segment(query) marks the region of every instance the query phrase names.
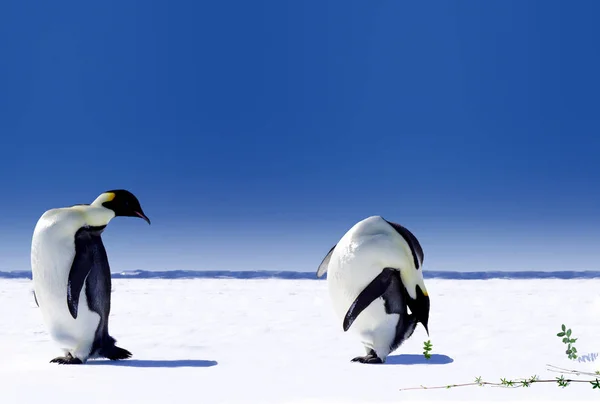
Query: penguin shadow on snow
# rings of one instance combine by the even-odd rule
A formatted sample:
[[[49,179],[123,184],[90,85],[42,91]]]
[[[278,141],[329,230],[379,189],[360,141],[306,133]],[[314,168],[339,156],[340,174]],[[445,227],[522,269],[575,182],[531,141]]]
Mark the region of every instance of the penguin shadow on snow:
[[[152,360],[130,359],[121,361],[101,360],[95,360],[87,362],[87,365],[97,365],[120,366],[125,367],[148,368],[175,368],[188,367],[199,368],[216,366],[219,362],[211,360]]]
[[[430,359],[426,359],[422,354],[402,354],[398,355],[392,355],[388,356],[384,365],[443,365],[451,363],[455,361],[450,357],[446,355],[440,354],[431,354]]]

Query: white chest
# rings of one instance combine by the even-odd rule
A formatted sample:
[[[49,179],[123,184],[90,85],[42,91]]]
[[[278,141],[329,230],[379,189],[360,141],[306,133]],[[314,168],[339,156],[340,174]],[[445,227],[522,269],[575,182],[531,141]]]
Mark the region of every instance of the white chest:
[[[64,223],[53,216],[43,217],[37,223],[32,240],[31,257],[32,275],[38,301],[46,301],[53,297],[65,297],[66,293],[68,277],[75,253],[74,232],[70,234]]]

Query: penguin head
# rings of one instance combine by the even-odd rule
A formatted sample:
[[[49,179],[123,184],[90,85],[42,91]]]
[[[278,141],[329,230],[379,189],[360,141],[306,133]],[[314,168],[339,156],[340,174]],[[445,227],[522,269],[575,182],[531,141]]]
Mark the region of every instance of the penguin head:
[[[422,290],[418,284],[415,289],[416,295],[415,299],[409,296],[407,304],[417,321],[421,323],[424,327],[429,336],[428,323],[430,307],[430,299],[428,295],[426,290]]]
[[[115,217],[119,216],[130,217],[138,217],[143,219],[150,225],[150,220],[143,211],[137,197],[127,190],[119,189],[121,190],[113,190],[107,191],[100,195],[93,203],[104,207],[111,210],[115,213]]]
[[[406,304],[416,319],[416,321],[421,323],[424,327],[429,336],[428,323],[430,308],[430,299],[424,281],[421,270],[417,270],[413,267],[408,266],[400,270],[400,277],[406,291]]]

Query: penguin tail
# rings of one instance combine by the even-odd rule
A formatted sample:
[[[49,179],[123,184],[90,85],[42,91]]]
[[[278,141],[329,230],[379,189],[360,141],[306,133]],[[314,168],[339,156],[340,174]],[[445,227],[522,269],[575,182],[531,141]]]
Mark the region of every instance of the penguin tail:
[[[114,345],[108,349],[104,349],[101,351],[101,355],[110,360],[121,360],[130,358],[133,354],[131,352],[125,349],[118,347]]]
[[[104,345],[99,352],[100,356],[104,357],[110,360],[121,360],[130,358],[133,354],[131,352],[125,349],[119,347],[115,345],[115,341],[113,337],[109,337]]]

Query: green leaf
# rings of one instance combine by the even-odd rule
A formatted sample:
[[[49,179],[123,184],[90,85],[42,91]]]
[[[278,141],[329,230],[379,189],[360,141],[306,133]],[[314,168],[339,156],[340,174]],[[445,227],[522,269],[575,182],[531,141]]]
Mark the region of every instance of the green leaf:
[[[571,335],[571,329],[570,329],[568,330],[567,330],[566,334],[569,338]]]
[[[566,329],[566,327],[563,323],[562,325],[562,331],[565,331]]]
[[[556,335],[559,337],[564,337],[565,335],[565,333],[563,332],[561,332]]]
[[[575,339],[570,339],[569,343],[570,342],[571,343],[575,343],[577,340],[577,338],[573,338]]]
[[[562,342],[566,344],[567,342],[568,344],[568,338],[566,337],[562,339]]]

